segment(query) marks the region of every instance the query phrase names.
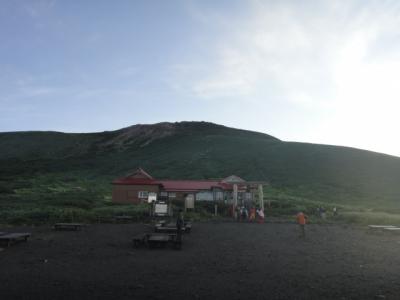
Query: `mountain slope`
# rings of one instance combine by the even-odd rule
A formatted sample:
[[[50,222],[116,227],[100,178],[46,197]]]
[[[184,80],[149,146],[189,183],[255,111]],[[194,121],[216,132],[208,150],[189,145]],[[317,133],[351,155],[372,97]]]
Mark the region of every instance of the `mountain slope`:
[[[88,176],[106,181],[125,174],[134,168],[140,166],[154,176],[160,178],[216,178],[234,174],[249,180],[269,180],[272,187],[282,190],[288,193],[322,201],[388,209],[400,209],[400,158],[351,148],[301,143],[285,142],[265,134],[230,128],[210,123],[200,122],[183,122],[179,123],[162,123],[151,125],[137,125],[115,131],[85,134],[72,134],[45,132],[0,133],[0,162],[2,166],[0,176],[10,179],[17,176],[30,177],[40,174],[72,173],[83,172]]]

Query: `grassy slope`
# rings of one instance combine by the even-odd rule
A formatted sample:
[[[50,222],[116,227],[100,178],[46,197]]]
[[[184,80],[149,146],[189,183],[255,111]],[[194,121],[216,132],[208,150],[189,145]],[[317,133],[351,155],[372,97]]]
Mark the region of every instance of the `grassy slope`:
[[[234,174],[249,180],[270,180],[271,186],[269,197],[273,199],[281,199],[284,194],[287,198],[300,197],[313,201],[387,210],[400,210],[400,186],[396,183],[400,177],[400,158],[349,148],[300,143],[283,142],[268,135],[229,128],[207,123],[185,123],[173,124],[170,135],[153,140],[154,133],[164,130],[163,126],[155,129],[148,134],[148,128],[113,144],[106,142],[128,133],[130,129],[92,134],[68,134],[49,132],[0,133],[0,192],[3,205],[15,207],[19,203],[33,207],[42,206],[93,208],[109,203],[110,193],[109,181],[114,177],[123,175],[132,169],[141,166],[154,176],[160,178],[216,178]]]

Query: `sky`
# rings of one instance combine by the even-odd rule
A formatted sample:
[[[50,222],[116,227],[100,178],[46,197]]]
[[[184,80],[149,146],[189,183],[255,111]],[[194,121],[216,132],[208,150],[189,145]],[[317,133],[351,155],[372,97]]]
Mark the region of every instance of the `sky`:
[[[92,132],[118,129],[139,123],[148,124],[166,121],[208,121],[232,127],[263,132],[284,140],[348,146],[400,156],[399,124],[400,100],[400,1],[370,0],[316,1],[198,0],[121,0],[117,1],[85,0],[1,0],[0,5],[0,131],[50,130],[68,132]]]

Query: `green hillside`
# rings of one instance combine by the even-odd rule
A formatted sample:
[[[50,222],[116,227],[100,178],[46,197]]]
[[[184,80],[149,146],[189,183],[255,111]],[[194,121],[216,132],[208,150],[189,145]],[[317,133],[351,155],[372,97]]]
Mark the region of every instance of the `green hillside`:
[[[43,205],[81,207],[85,208],[109,203],[111,188],[109,183],[113,178],[124,175],[131,170],[140,166],[157,178],[219,178],[234,174],[249,180],[268,180],[271,186],[266,189],[266,196],[273,199],[281,195],[314,201],[382,210],[400,211],[400,158],[382,154],[350,148],[302,143],[285,142],[265,134],[230,128],[210,123],[200,122],[182,122],[180,123],[162,123],[151,125],[137,125],[115,131],[85,134],[71,134],[52,132],[26,132],[0,133],[0,198],[2,205],[9,209],[22,203],[34,209]]]

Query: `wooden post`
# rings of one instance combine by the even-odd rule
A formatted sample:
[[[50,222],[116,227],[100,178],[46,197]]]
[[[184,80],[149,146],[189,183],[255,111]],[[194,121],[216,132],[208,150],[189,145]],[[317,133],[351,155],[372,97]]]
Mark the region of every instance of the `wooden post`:
[[[233,184],[233,211],[232,209],[233,216],[234,218],[238,218],[237,213],[238,197],[238,189],[237,184]]]
[[[233,187],[233,198],[235,207],[237,207],[238,203],[238,188],[237,184],[234,184]]]
[[[218,206],[216,202],[214,206],[215,211],[214,212],[215,216],[217,216],[218,212]]]
[[[168,198],[168,214],[171,218],[173,216],[173,212],[171,200]]]
[[[263,194],[263,186],[264,185],[260,184],[258,186],[258,191],[260,204],[260,208],[264,211],[264,207]]]

